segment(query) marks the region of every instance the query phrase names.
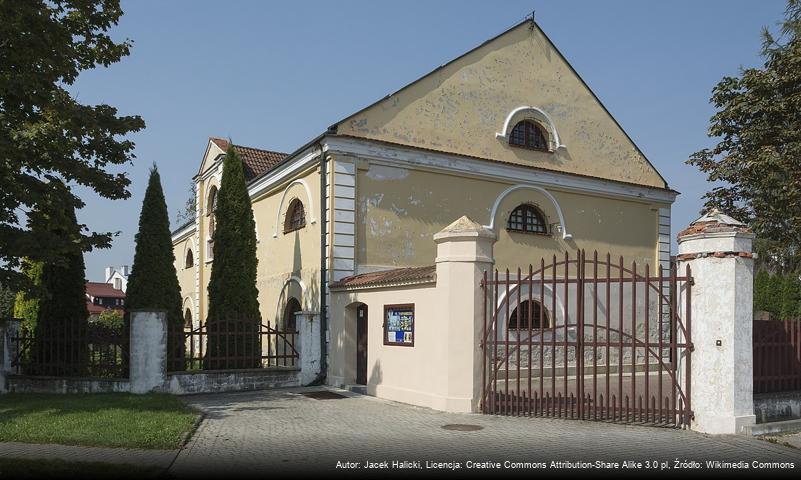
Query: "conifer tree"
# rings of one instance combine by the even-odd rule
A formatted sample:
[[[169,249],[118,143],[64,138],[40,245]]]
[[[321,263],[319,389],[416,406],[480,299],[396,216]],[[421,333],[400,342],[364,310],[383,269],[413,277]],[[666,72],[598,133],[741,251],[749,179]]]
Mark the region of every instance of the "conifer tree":
[[[770,303],[770,299],[768,290],[770,281],[770,273],[765,269],[761,269],[754,278],[754,286],[753,307],[754,311],[768,311],[768,304]]]
[[[215,219],[213,263],[208,289],[209,307],[207,321],[209,336],[205,367],[209,369],[224,368],[243,368],[258,367],[260,363],[259,332],[261,321],[258,298],[255,222],[249,195],[247,191],[242,163],[233,146],[229,146],[223,165],[221,184],[218,192]],[[221,358],[237,357],[232,363]]]
[[[785,277],[784,282],[781,300],[781,305],[780,316],[781,320],[795,318],[798,312],[801,301],[801,282],[799,282],[798,275],[794,273],[790,273]]]
[[[36,373],[50,375],[80,376],[87,373],[85,369],[88,359],[87,333],[88,317],[85,296],[86,281],[81,236],[81,229],[77,222],[74,207],[70,204],[52,202],[47,204],[40,210],[41,220],[46,220],[50,227],[50,234],[57,235],[69,240],[73,247],[59,258],[46,261],[41,267],[40,288],[40,297],[34,334],[33,356]],[[62,185],[57,188],[67,189]]]
[[[135,237],[135,255],[126,293],[126,309],[162,309],[167,311],[169,370],[184,370],[184,343],[180,288],[177,276],[167,207],[164,196],[157,168],[155,164],[151,170],[139,220],[139,230]],[[129,328],[131,318],[127,318],[125,329]]]
[[[768,285],[768,295],[766,309],[771,315],[773,319],[779,318],[784,287],[784,278],[780,273],[775,273],[771,275]]]

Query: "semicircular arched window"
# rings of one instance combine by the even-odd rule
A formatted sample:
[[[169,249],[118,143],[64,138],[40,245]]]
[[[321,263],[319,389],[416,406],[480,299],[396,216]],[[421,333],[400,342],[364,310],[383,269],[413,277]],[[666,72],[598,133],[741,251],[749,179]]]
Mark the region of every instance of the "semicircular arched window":
[[[516,306],[510,315],[508,322],[508,329],[513,330],[544,329],[548,329],[553,328],[547,308],[543,308],[539,301],[532,300],[521,301],[519,306]]]
[[[296,314],[303,310],[300,303],[295,297],[290,297],[284,309],[284,314],[283,318],[284,330],[288,332],[293,332],[297,331],[296,322]]]
[[[528,120],[524,120],[517,123],[513,128],[509,137],[509,144],[514,146],[543,151],[549,150],[547,137],[542,128],[535,122]]]
[[[522,204],[515,208],[510,214],[507,223],[507,230],[515,232],[548,235],[547,223],[544,215],[537,207],[527,204]]]
[[[185,268],[190,268],[194,266],[194,257],[192,249],[187,249],[187,251],[185,261]]]
[[[305,219],[305,211],[303,203],[297,198],[291,201],[287,209],[284,225],[284,233],[287,233],[304,228],[306,224]]]

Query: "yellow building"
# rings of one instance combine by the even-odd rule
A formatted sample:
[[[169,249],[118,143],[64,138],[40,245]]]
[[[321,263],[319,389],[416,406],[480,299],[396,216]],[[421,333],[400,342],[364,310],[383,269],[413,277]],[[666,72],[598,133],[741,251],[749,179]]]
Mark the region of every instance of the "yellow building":
[[[376,287],[388,278],[420,286],[420,295],[425,296],[436,254],[435,234],[464,215],[495,233],[495,268],[512,269],[579,249],[655,266],[670,261],[670,208],[676,194],[537,25],[527,20],[373,104],[332,125],[328,130],[288,155],[236,145],[245,167],[257,228],[259,301],[263,320],[287,329],[296,311],[321,313],[328,382],[337,385],[370,382],[364,375],[386,346],[381,342],[383,315],[371,310],[367,332],[357,332],[344,312],[343,301],[331,301],[331,295],[345,295],[350,289]],[[197,203],[195,220],[174,232],[175,255],[186,315],[197,325],[207,311],[206,288],[213,263],[213,207],[228,141],[211,137],[196,177]],[[402,267],[422,267],[414,270],[391,271]],[[366,344],[355,346],[362,335]]]

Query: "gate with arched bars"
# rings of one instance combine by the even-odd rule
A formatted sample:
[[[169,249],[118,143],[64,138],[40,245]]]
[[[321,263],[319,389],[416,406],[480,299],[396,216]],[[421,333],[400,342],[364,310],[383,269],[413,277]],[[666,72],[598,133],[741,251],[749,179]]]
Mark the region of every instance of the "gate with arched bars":
[[[683,273],[673,264],[651,268],[647,264],[639,268],[636,262],[625,263],[622,257],[613,262],[608,254],[600,260],[596,252],[589,259],[583,250],[571,256],[566,252],[563,258],[542,259],[538,266],[529,265],[526,271],[485,273],[481,285],[484,295],[484,320],[481,344],[483,355],[481,411],[490,414],[551,417],[666,426],[687,427],[693,415],[690,402],[690,377],[692,352],[690,302],[692,279],[689,265]]]

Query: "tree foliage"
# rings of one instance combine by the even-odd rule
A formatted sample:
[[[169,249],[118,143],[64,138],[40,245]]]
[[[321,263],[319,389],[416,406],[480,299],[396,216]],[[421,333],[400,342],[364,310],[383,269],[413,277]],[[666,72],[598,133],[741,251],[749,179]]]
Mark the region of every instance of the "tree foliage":
[[[187,200],[182,208],[177,212],[176,219],[177,227],[195,219],[196,211],[196,185],[193,179],[189,184]]]
[[[16,293],[11,289],[0,284],[0,319],[5,318],[9,318],[14,317],[14,310]]]
[[[109,308],[100,313],[98,317],[98,323],[104,327],[110,330],[119,331],[123,328],[124,324],[124,319],[122,314],[116,309]]]
[[[151,169],[147,188],[145,194],[139,219],[139,230],[135,237],[135,251],[133,264],[126,291],[126,309],[163,309],[167,311],[168,336],[168,346],[170,357],[178,365],[182,365],[183,349],[181,298],[180,288],[175,267],[175,259],[173,251],[168,212],[157,167]]]
[[[771,276],[769,272],[765,269],[760,269],[754,279],[753,309],[756,311],[769,311],[770,306],[772,303],[771,293],[769,289]]]
[[[109,105],[83,105],[67,91],[82,71],[113,64],[129,54],[131,41],[114,42],[107,32],[119,22],[122,12],[118,0],[52,0],[48,1],[0,1],[0,178],[3,186],[0,190],[0,283],[15,288],[28,282],[18,269],[21,259],[25,257],[65,264],[75,248],[73,241],[51,233],[73,227],[69,224],[57,225],[43,235],[26,227],[25,216],[40,215],[44,203],[62,204],[74,209],[82,208],[83,202],[69,189],[58,188],[61,182],[83,185],[108,200],[129,198],[127,175],[114,168],[132,161],[134,144],[123,136],[144,128],[144,123],[139,116],[120,116],[115,108]],[[82,229],[78,231],[83,250],[109,246],[111,233],[89,233]]]
[[[30,331],[34,329],[38,315],[41,280],[43,262],[24,259],[22,263],[22,273],[29,279],[29,283],[32,288],[19,291],[16,296],[13,316],[22,320],[22,326]]]
[[[76,220],[74,208],[70,204],[48,203],[40,211],[51,233],[65,238],[72,248],[57,261],[44,262],[41,271],[41,293],[34,332],[33,356],[40,373],[50,375],[80,376],[84,373],[88,352],[86,333],[88,318],[85,293],[86,282],[80,228]]]
[[[217,222],[214,235],[213,265],[208,288],[209,307],[207,321],[210,335],[206,368],[219,368],[214,357],[227,356],[224,352],[238,352],[242,359],[236,362],[236,367],[258,366],[260,354],[258,350],[258,332],[261,322],[258,298],[255,222],[250,199],[246,185],[242,163],[235,150],[230,145],[223,163],[223,170],[220,188],[218,192],[215,216]],[[230,329],[237,330],[237,335],[225,336]]]
[[[782,297],[784,290],[784,277],[779,273],[775,273],[771,275],[768,285],[768,294],[769,298],[765,310],[772,314],[773,318],[778,318],[781,312]]]
[[[783,287],[781,293],[781,306],[779,314],[779,319],[786,319],[795,318],[798,316],[801,305],[801,284],[796,274],[791,274],[784,277]]]
[[[725,77],[714,87],[711,101],[718,111],[711,119],[709,135],[719,141],[715,146],[695,152],[687,162],[698,167],[716,186],[705,195],[705,209],[716,207],[748,223],[760,239],[756,246],[763,262],[767,261],[769,268],[786,272],[795,271],[801,264],[801,144],[801,7],[801,0],[789,0],[779,37],[774,37],[766,28],[763,33],[763,67],[743,69],[738,77]]]

